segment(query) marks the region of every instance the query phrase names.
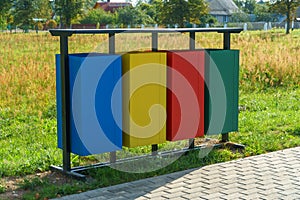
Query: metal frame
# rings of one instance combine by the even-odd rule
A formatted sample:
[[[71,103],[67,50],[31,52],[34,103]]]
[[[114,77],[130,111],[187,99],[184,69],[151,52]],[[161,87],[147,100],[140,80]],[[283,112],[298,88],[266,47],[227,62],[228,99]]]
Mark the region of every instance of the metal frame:
[[[70,155],[70,107],[68,106],[70,101],[69,75],[68,44],[68,38],[74,34],[108,34],[109,38],[109,53],[114,54],[115,52],[115,35],[119,33],[152,33],[152,51],[158,51],[158,33],[173,33],[177,32],[184,33],[189,33],[190,37],[189,44],[189,50],[195,50],[195,41],[197,32],[212,32],[223,33],[223,49],[230,49],[230,37],[231,33],[239,33],[244,29],[240,28],[188,28],[160,29],[55,29],[49,30],[52,36],[60,36],[60,53],[61,59],[60,63],[61,67],[61,86],[62,108],[62,131],[63,167],[51,166],[52,170],[57,170],[73,177],[81,179],[85,179],[85,175],[78,173],[92,167],[96,167],[107,166],[113,163],[123,162],[124,159],[117,161],[116,152],[110,152],[110,162],[108,163],[97,164],[89,167],[87,166],[71,168]],[[195,149],[199,149],[199,147],[195,147],[194,139],[189,139],[189,148],[180,151],[187,151]],[[151,156],[158,155],[158,145],[153,143]],[[225,142],[229,141],[229,133],[223,133],[221,142]],[[166,155],[173,154],[176,152],[163,152],[159,155]],[[244,148],[240,145],[236,145],[237,148]],[[134,160],[138,158],[130,158]]]

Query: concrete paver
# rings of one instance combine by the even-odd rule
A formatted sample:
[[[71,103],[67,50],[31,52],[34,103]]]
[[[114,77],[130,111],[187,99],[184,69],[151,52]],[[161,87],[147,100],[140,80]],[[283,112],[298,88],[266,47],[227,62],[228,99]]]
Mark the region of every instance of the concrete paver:
[[[63,197],[55,200],[74,200],[79,199],[83,200],[110,199],[199,199],[290,199],[300,199],[300,147],[298,147],[284,150],[223,163],[198,168],[146,179],[98,189],[95,190]]]

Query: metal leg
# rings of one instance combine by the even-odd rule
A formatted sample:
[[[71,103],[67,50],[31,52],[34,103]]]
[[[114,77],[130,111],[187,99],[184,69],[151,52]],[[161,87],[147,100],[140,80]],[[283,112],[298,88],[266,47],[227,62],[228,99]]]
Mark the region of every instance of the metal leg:
[[[115,152],[110,152],[110,163],[115,163],[117,159],[116,156],[116,152],[114,151]]]
[[[194,149],[195,148],[195,144],[194,143],[195,139],[193,138],[191,139],[189,139],[189,149]]]
[[[229,133],[224,133],[222,134],[222,138],[221,142],[228,142],[229,140]]]
[[[72,177],[76,179],[85,181],[86,180],[86,176],[82,174],[76,172],[70,171],[65,171],[63,168],[55,166],[50,166],[50,170],[52,171],[56,171],[66,175]]]
[[[62,109],[62,139],[63,159],[63,170],[68,172],[71,170],[70,157],[70,98],[69,77],[69,70],[68,49],[68,37],[66,36],[61,36],[60,39],[60,45],[61,53],[60,51],[61,59],[60,63],[61,67],[60,69],[61,75],[61,87]]]
[[[228,50],[230,49],[230,32],[224,32],[223,37],[223,49]],[[224,133],[222,134],[222,138],[221,142],[228,142],[229,140],[229,133]]]
[[[158,151],[157,153],[158,149],[158,145],[157,144],[153,144],[152,147],[152,155],[154,156],[158,154]]]

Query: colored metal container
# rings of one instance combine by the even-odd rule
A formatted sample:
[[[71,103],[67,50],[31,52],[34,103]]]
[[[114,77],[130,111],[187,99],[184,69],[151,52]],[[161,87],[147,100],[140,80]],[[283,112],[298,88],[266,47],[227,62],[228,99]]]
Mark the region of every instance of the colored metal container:
[[[121,56],[117,55],[95,54],[69,54],[69,72],[70,82],[68,83],[70,88],[70,109],[71,115],[70,140],[71,152],[83,156],[114,151],[118,150],[122,148],[122,86],[121,81],[117,84],[122,75],[121,71]],[[62,100],[61,93],[60,70],[60,55],[56,55],[56,78],[57,82],[56,86],[57,94],[57,109],[58,147],[62,149]]]
[[[123,74],[123,146],[132,147],[140,146],[163,143],[166,141],[166,53],[156,52],[136,52],[134,53],[127,53],[122,56]]]
[[[232,132],[238,130],[238,98],[239,94],[238,90],[239,86],[239,50],[207,50],[206,58],[205,79],[206,86],[205,91],[205,130],[206,134],[216,134]]]
[[[205,54],[204,51],[172,51],[167,53],[167,62],[168,66],[167,81],[168,85],[167,98],[167,140],[171,141],[195,138],[196,137],[204,136],[204,67]]]

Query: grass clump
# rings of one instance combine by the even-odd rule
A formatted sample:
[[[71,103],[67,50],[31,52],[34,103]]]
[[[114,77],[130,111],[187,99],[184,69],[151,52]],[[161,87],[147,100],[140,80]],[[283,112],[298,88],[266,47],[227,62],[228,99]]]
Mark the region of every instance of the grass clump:
[[[5,192],[6,190],[6,188],[4,186],[0,185],[0,194]]]

